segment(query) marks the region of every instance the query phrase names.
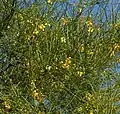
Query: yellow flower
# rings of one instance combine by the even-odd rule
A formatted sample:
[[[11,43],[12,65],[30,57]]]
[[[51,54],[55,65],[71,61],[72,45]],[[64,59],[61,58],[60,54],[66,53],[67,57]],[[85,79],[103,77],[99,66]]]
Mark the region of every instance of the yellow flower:
[[[93,111],[91,109],[90,114],[93,114]]]
[[[92,20],[90,20],[86,22],[88,28],[88,32],[91,33],[95,30],[93,28],[93,24]]]
[[[111,26],[117,30],[120,29],[120,23],[118,23],[114,25]]]
[[[28,35],[27,39],[30,40],[31,36]]]
[[[84,47],[83,46],[79,48],[80,53],[81,52],[84,52]]]
[[[62,67],[65,69],[68,69],[71,63],[71,59],[70,61],[71,57],[67,57],[69,58],[66,58],[65,62]]]
[[[81,7],[80,9],[79,7],[78,12],[81,13],[82,11]]]
[[[52,4],[52,0],[50,0],[46,1],[50,4]]]
[[[10,27],[11,26],[7,26],[8,30]]]
[[[45,23],[46,27],[48,24],[49,23]]]
[[[66,41],[65,37],[61,37],[61,41],[62,43],[66,43]]]
[[[95,30],[91,27],[89,27],[88,30],[89,33],[91,33]]]
[[[110,57],[114,56],[116,52],[120,49],[120,46],[118,44],[114,44],[113,47],[112,49],[111,47],[112,53],[111,51]]]
[[[33,79],[31,82],[31,86],[32,88],[36,88],[35,81]]]
[[[68,24],[68,19],[66,19],[62,18],[63,24],[66,25]]]
[[[114,106],[112,106],[112,110],[115,111],[117,108]]]
[[[81,71],[78,71],[77,74],[81,76],[85,73]]]
[[[116,44],[112,47],[114,47],[114,50],[118,50],[120,47],[118,44]]]
[[[39,95],[39,93],[35,92],[34,91],[34,96],[36,99]]]
[[[90,20],[86,22],[87,26],[93,26],[93,24],[91,20]]]
[[[52,66],[47,65],[46,68],[47,70],[51,70]]]
[[[43,31],[45,30],[45,27],[42,23],[40,26],[39,24],[39,29]]]
[[[4,110],[8,112],[9,111],[11,110],[11,105],[9,103],[5,102],[4,103]]]
[[[91,100],[93,97],[93,95],[89,93],[86,93],[86,99],[87,97],[88,101],[92,101]]]
[[[66,58],[65,63],[70,64],[71,63],[71,59],[70,61],[71,57],[67,57],[69,58]]]
[[[33,94],[33,97],[37,99],[39,102],[43,102],[44,101],[44,97],[35,90],[32,94]]]
[[[113,50],[110,55],[110,57],[114,56],[115,54],[115,52]]]
[[[88,51],[87,54],[89,55],[93,55],[95,53],[92,51]]]
[[[33,26],[34,26],[33,22],[32,25]]]
[[[120,61],[120,57],[116,59],[116,62],[119,63]]]
[[[45,24],[46,26],[50,26],[50,24],[46,23]]]
[[[100,31],[100,27],[96,30],[98,30],[99,33]]]
[[[36,36],[39,32],[36,28],[33,32],[33,34],[36,34]]]

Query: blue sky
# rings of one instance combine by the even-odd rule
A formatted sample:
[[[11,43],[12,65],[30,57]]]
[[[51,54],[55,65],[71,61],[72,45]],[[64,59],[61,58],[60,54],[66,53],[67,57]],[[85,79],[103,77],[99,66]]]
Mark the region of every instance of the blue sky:
[[[101,10],[103,10],[103,8],[104,8],[107,1],[108,1],[108,4],[106,8],[106,12],[108,17],[112,16],[111,15],[112,7],[113,7],[115,14],[116,15],[119,10],[120,12],[120,0],[98,0],[100,4],[93,5],[92,7],[86,8],[86,11],[88,8],[88,10],[92,9],[92,14],[94,15],[98,14],[99,15]],[[74,5],[72,6],[73,5],[68,6],[68,8],[67,9],[69,14],[67,15],[73,15],[72,11],[74,8],[75,10],[76,4],[79,8],[84,6],[82,5],[88,3],[86,2],[90,3],[90,1],[95,1],[93,0],[66,0],[64,1],[68,1],[72,4]],[[29,4],[35,3],[34,2],[34,1],[43,2],[45,2],[45,0],[27,0]],[[64,5],[61,5],[62,6],[57,8],[59,11],[59,8],[61,13],[64,8],[62,7],[64,6],[65,7],[66,4],[62,4]],[[106,20],[105,17],[104,13],[103,16],[104,20]]]
[[[97,4],[91,7],[87,8],[87,10],[93,9],[92,10],[93,17],[95,14],[95,18],[97,13],[99,17],[100,11],[102,11],[105,6],[107,1],[108,1],[108,3],[106,7],[105,11],[107,15],[107,18],[111,18],[112,11],[112,7],[114,10],[114,14],[117,18],[118,14],[117,16],[118,12],[120,12],[120,0],[97,0],[101,3],[99,4]],[[85,1],[92,1],[90,0],[70,0],[70,2],[75,4],[79,4],[80,1],[83,1],[85,4]],[[106,21],[106,17],[104,13],[103,16],[103,21]]]

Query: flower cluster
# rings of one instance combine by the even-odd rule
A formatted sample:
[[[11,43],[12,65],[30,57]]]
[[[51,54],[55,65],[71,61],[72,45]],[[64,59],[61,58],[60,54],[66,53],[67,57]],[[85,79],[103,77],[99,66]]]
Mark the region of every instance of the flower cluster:
[[[45,25],[42,24],[38,26],[40,30],[45,31]]]
[[[43,102],[44,100],[44,95],[43,97],[42,93],[37,92],[37,90],[34,90],[32,94],[32,96],[40,102]]]
[[[69,58],[66,58],[65,62],[62,67],[65,69],[68,69],[71,63],[71,57],[67,57]]]
[[[87,21],[86,23],[88,27],[93,26],[93,24],[91,20]]]
[[[120,45],[116,44],[114,44],[112,50],[111,55],[110,53],[110,57],[114,56],[116,52],[120,49]]]
[[[38,25],[38,28],[40,29],[35,28],[35,30],[33,32],[34,35],[37,35],[39,32],[39,30],[44,31],[45,31],[45,27],[48,26],[50,26],[50,24],[46,23],[44,24],[42,24]]]
[[[94,31],[93,24],[94,23],[90,20],[86,22],[86,24],[88,28],[88,32],[91,33]]]
[[[40,30],[45,31],[45,27],[48,26],[50,26],[50,24],[46,22],[45,24],[41,24],[38,26]]]
[[[87,100],[90,101],[93,99],[93,95],[91,93],[87,92],[86,95]]]

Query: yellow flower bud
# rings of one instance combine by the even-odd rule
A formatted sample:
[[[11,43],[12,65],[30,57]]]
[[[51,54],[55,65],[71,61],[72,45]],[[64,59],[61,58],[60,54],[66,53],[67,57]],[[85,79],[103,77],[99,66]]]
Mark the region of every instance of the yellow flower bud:
[[[62,18],[63,24],[66,25],[68,24],[68,19]]]
[[[90,114],[93,114],[93,111],[91,109]]]
[[[50,0],[46,1],[50,4],[52,4],[52,0]]]
[[[76,73],[80,76],[82,76],[84,73],[85,72],[79,71]]]

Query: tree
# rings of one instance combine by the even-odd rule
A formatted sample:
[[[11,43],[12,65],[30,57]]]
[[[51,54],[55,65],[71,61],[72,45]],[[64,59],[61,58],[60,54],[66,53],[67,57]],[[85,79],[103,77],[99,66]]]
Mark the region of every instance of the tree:
[[[82,18],[82,13],[77,17],[70,17],[66,15],[67,10],[61,15],[56,15],[55,11],[61,11],[55,7],[59,4],[60,5],[67,4],[67,2],[62,2],[54,1],[56,2],[38,1],[40,2],[35,2],[27,7],[21,9],[17,7],[12,14],[8,12],[8,16],[10,17],[9,21],[1,21],[2,25],[1,32],[3,34],[1,42],[2,46],[1,48],[2,54],[2,78],[1,76],[2,84],[2,88],[4,85],[7,89],[1,89],[3,96],[7,97],[2,97],[3,101],[9,101],[12,108],[12,112],[25,113],[32,113],[32,110],[37,113],[40,111],[46,113],[60,113],[67,112],[71,114],[73,113],[77,114],[82,113],[97,113],[101,114],[105,113],[103,109],[100,104],[97,104],[98,100],[103,103],[108,102],[107,95],[105,101],[101,101],[103,97],[104,99],[104,94],[111,95],[117,85],[115,82],[115,86],[111,85],[114,88],[109,88],[106,90],[101,90],[100,86],[103,81],[103,78],[108,81],[112,78],[113,74],[116,76],[112,71],[106,71],[106,69],[113,67],[115,63],[114,59],[120,48],[118,33],[116,27],[113,26],[108,28],[99,25],[94,22],[94,18],[89,15]],[[109,106],[109,104],[105,106],[105,111],[114,113],[112,106],[113,100]],[[117,91],[114,97],[116,100],[118,97]],[[15,8],[14,4],[11,9],[11,10]],[[5,111],[0,110],[2,114]],[[3,9],[3,13],[7,13]],[[98,97],[102,94],[102,98]],[[16,3],[13,0],[12,3]],[[117,22],[115,26],[118,26]],[[119,88],[115,90],[119,91]],[[96,103],[98,107],[95,107]],[[9,94],[6,96],[7,92]]]

